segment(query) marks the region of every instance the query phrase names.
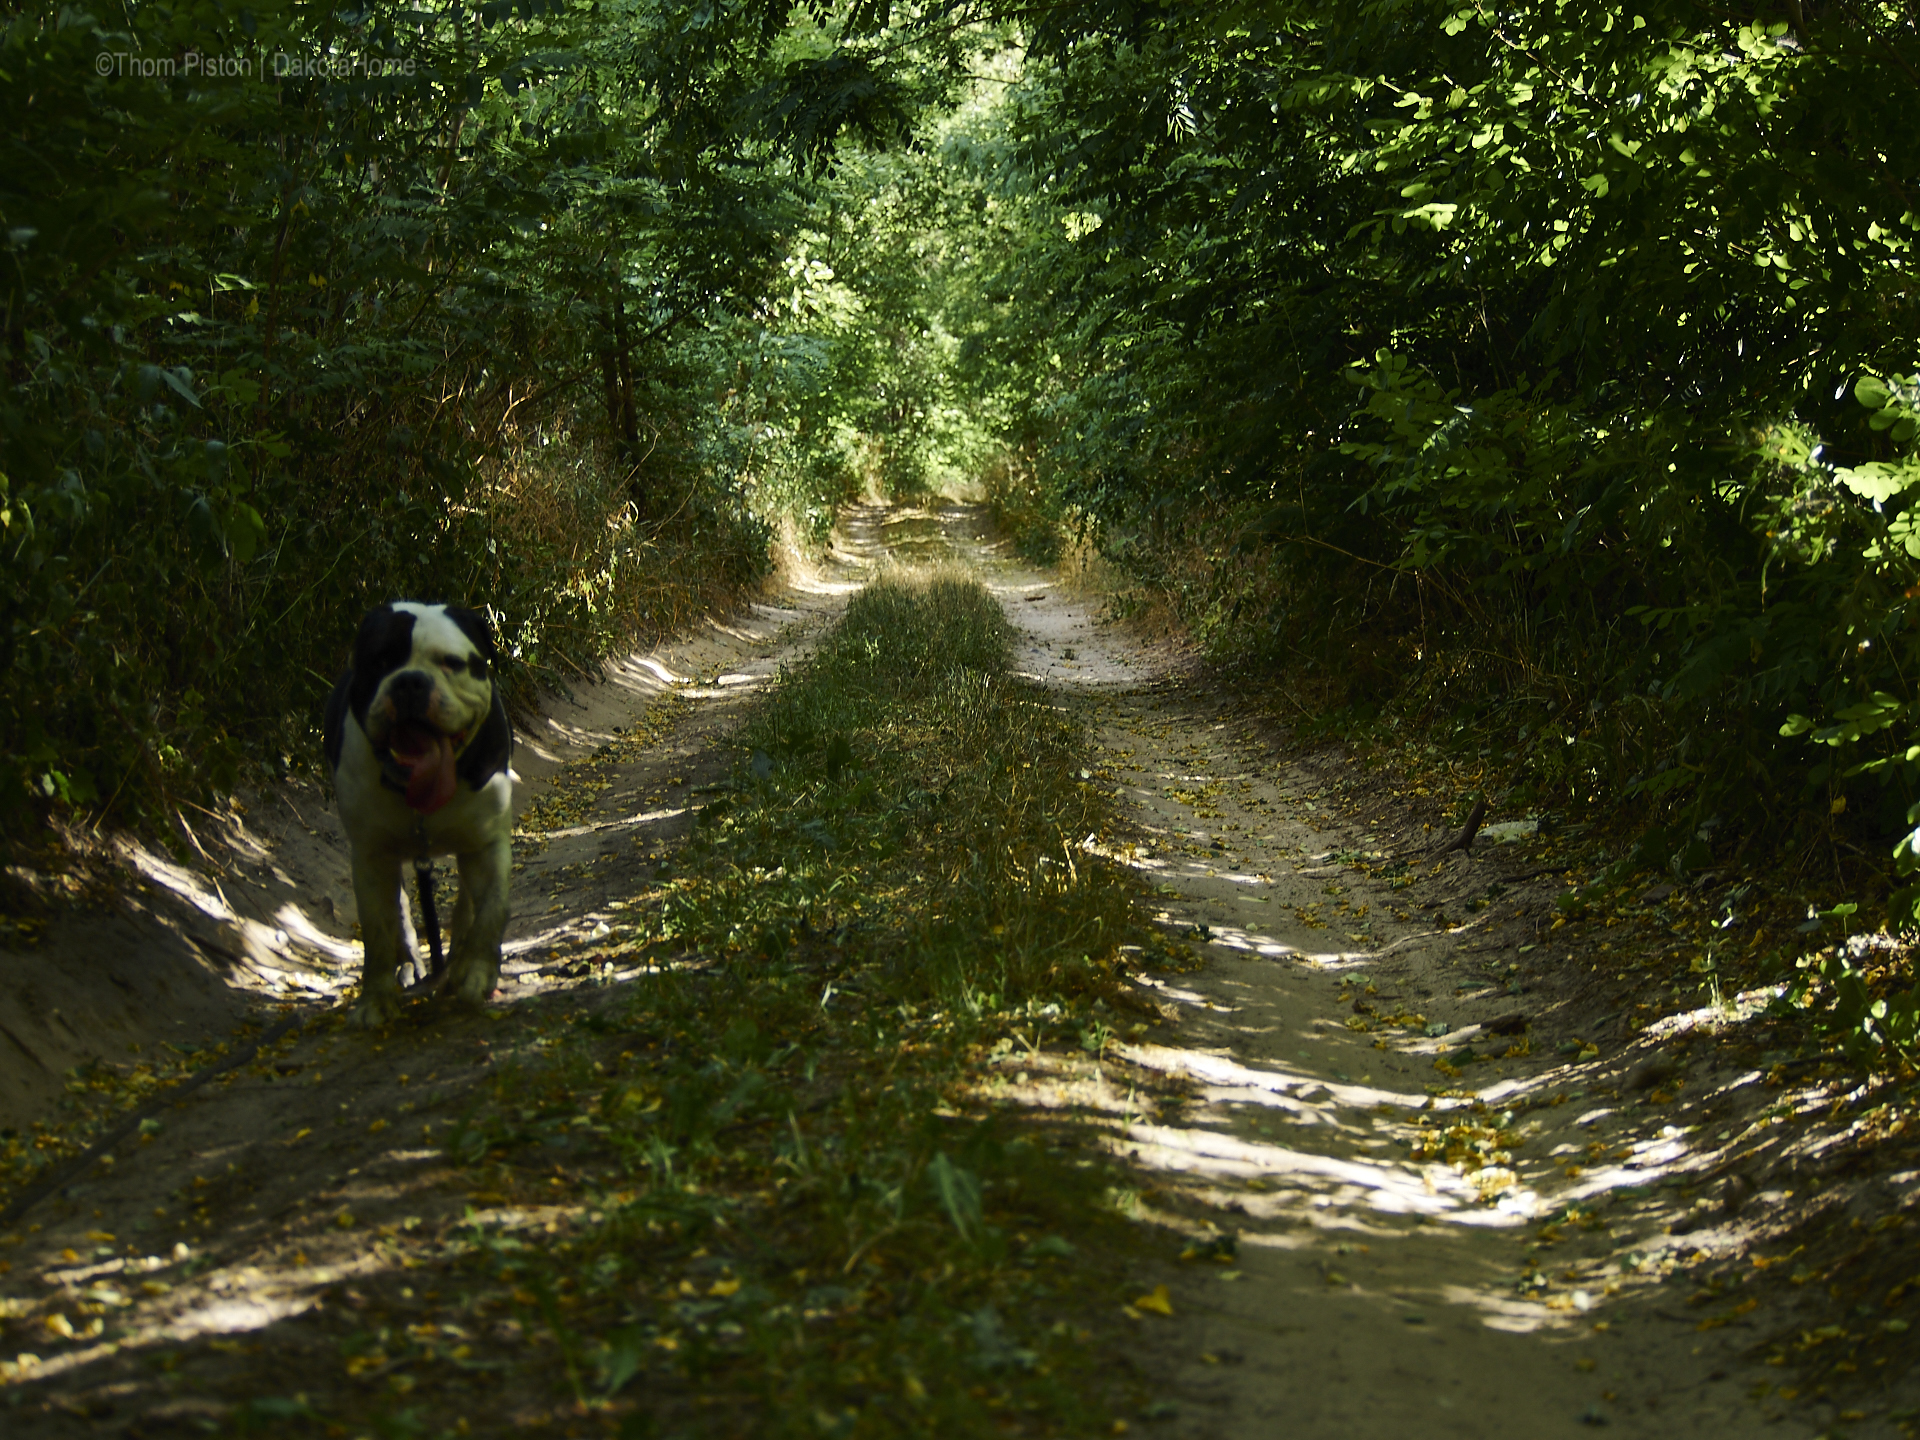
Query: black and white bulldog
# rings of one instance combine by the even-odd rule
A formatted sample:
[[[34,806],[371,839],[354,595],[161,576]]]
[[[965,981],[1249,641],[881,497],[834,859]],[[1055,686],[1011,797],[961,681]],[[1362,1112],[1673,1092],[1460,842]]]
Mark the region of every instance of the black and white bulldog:
[[[444,992],[471,1004],[486,1001],[497,985],[510,875],[512,729],[492,677],[498,659],[486,620],[470,609],[402,601],[379,607],[365,616],[350,663],[329,698],[324,717],[324,745],[352,855],[352,875],[364,948],[362,996],[352,1023],[370,1027],[396,1018],[403,1006],[398,969],[415,958],[403,891],[403,863],[448,853],[457,857],[460,887],[453,917]]]

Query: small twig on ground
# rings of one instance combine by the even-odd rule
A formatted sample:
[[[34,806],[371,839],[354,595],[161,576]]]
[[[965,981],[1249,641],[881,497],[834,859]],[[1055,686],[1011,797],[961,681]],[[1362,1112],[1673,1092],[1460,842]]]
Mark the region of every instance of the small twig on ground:
[[[1485,821],[1488,805],[1483,793],[1476,798],[1462,827],[1451,833],[1435,845],[1401,852],[1392,857],[1396,861],[1406,860],[1415,856],[1439,858],[1455,850],[1470,854],[1472,843]]]
[[[1473,841],[1484,823],[1488,807],[1486,798],[1483,794],[1477,797],[1461,829],[1446,838],[1432,853],[1436,858],[1457,850],[1470,854]]]

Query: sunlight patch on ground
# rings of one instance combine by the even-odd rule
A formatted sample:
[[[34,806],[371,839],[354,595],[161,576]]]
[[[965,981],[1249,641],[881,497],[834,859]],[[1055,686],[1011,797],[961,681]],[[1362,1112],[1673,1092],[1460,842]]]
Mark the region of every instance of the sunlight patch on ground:
[[[678,807],[652,810],[621,818],[547,831],[532,832],[521,830],[515,832],[515,839],[546,840],[565,839],[610,830],[659,823],[685,815],[697,807]]]
[[[300,906],[289,902],[280,907],[275,916],[284,931],[299,943],[343,963],[357,962],[360,954],[359,946],[351,942],[337,939],[321,930],[312,922]]]
[[[1269,957],[1294,956],[1323,970],[1336,971],[1356,968],[1377,959],[1381,953],[1379,949],[1324,951],[1312,951],[1288,943],[1270,934],[1237,926],[1209,924],[1210,944]]]
[[[1250,1142],[1209,1130],[1131,1124],[1109,1139],[1110,1148],[1152,1168],[1207,1178],[1268,1179],[1315,1189],[1315,1198],[1334,1205],[1363,1207],[1387,1214],[1445,1216],[1478,1199],[1478,1193],[1450,1172],[1430,1176],[1390,1165],[1302,1152],[1278,1145]]]
[[[1219,1055],[1159,1045],[1115,1046],[1116,1051],[1135,1064],[1169,1074],[1185,1076],[1252,1096],[1266,1093],[1285,1098],[1291,1093],[1353,1107],[1388,1105],[1412,1111],[1430,1109],[1435,1113],[1463,1107],[1472,1102],[1452,1096],[1432,1097],[1324,1080],[1313,1074],[1257,1070]]]
[[[1783,984],[1737,994],[1731,1001],[1664,1017],[1648,1025],[1640,1034],[1645,1039],[1654,1043],[1697,1031],[1713,1033],[1756,1017],[1786,991]]]
[[[306,1293],[223,1298],[182,1314],[153,1338],[179,1342],[210,1334],[227,1334],[258,1330],[283,1319],[299,1314],[312,1307],[317,1298],[310,1288]]]
[[[1298,949],[1270,935],[1234,926],[1208,926],[1212,937],[1211,943],[1230,949],[1243,951],[1271,957],[1299,954]]]
[[[338,987],[329,969],[296,953],[296,945],[325,962],[350,962],[358,956],[358,946],[328,937],[301,908],[288,901],[276,914],[277,926],[239,913],[213,879],[200,876],[157,855],[135,840],[116,840],[116,851],[142,878],[182,899],[215,925],[214,934],[187,933],[184,937],[197,951],[210,952],[232,963],[221,971],[222,982],[257,993],[284,995],[296,991],[332,996]],[[246,836],[237,818],[228,830]]]
[[[1520,1300],[1462,1286],[1446,1286],[1440,1290],[1439,1297],[1447,1303],[1475,1308],[1481,1312],[1482,1321],[1488,1328],[1516,1334],[1532,1333],[1545,1328],[1560,1328],[1567,1324],[1569,1318],[1540,1303]]]
[[[627,663],[637,669],[643,669],[656,678],[662,685],[670,687],[682,686],[691,683],[691,677],[680,675],[658,659],[651,656],[637,656]]]
[[[171,891],[210,918],[229,924],[238,924],[240,919],[224,896],[208,889],[194,873],[163,859],[138,842],[128,839],[118,839],[115,847],[122,857],[144,878]],[[276,944],[285,944],[285,936],[261,926],[261,930]]]

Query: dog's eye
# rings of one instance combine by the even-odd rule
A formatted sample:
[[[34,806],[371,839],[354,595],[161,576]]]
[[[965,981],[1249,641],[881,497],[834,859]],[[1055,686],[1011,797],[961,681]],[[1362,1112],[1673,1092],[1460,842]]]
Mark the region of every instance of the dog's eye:
[[[487,675],[487,662],[483,656],[477,653],[467,659],[467,667],[475,679],[485,679]]]

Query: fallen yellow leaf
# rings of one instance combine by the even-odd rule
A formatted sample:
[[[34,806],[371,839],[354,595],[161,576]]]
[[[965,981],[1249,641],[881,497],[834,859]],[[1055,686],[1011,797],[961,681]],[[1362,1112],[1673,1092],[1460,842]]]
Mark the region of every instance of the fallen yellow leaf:
[[[710,1296],[727,1297],[735,1294],[742,1288],[742,1282],[735,1277],[715,1281],[708,1292]]]
[[[1135,1308],[1142,1311],[1149,1311],[1165,1316],[1170,1316],[1174,1313],[1168,1288],[1165,1284],[1161,1284],[1148,1294],[1136,1297],[1133,1302]]]

